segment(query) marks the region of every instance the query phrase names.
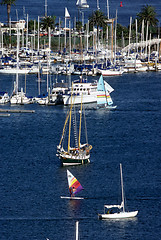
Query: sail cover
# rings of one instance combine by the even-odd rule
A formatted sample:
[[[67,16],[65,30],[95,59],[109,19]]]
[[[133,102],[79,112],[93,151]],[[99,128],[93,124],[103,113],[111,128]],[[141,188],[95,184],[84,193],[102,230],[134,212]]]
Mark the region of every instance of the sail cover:
[[[77,179],[73,176],[69,170],[67,170],[67,175],[68,181],[69,191],[71,195],[74,195],[81,191],[83,188]]]

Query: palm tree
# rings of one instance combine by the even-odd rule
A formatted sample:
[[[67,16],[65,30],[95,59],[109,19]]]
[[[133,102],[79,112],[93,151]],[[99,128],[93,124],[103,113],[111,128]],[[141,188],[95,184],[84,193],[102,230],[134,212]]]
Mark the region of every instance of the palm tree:
[[[10,17],[11,7],[11,5],[15,5],[16,0],[1,0],[1,5],[6,5],[7,7],[8,23],[9,26]]]
[[[55,29],[55,22],[56,16],[51,16],[53,17],[49,16],[46,16],[42,19],[41,24],[43,30],[44,28],[47,32],[49,27],[53,30]]]
[[[97,28],[97,36],[98,34],[99,27],[105,27],[107,24],[107,18],[104,13],[99,10],[97,10],[94,12],[93,13],[89,18],[90,29],[91,27],[93,30],[93,26],[96,26]]]
[[[142,28],[141,27],[143,19],[146,27],[147,21],[149,25],[149,29],[150,27],[151,29],[155,27],[157,27],[158,19],[156,17],[157,15],[154,7],[150,5],[145,5],[141,10],[141,12],[137,14],[138,23],[138,27]]]

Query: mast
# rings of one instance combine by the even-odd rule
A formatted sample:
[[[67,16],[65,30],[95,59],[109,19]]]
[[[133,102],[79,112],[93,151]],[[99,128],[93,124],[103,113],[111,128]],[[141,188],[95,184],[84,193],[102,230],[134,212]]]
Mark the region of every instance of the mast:
[[[68,142],[68,153],[70,149],[70,141],[71,127],[71,120],[72,106],[72,101],[71,104],[69,116],[69,129]]]
[[[68,153],[70,149],[70,142],[71,128],[71,118],[73,105],[74,101],[73,100],[73,104],[72,101],[73,87],[73,83],[72,86],[72,90],[71,99],[71,103],[69,117],[69,129],[68,142]]]
[[[82,114],[82,103],[83,95],[82,93],[81,100],[81,108],[80,112],[81,110],[80,115],[80,119],[79,132],[79,138],[78,147],[80,150],[80,144],[81,132],[81,128]]]
[[[120,204],[123,204],[123,212],[125,212],[124,199],[124,195],[123,182],[122,168],[122,164],[120,162],[120,169],[121,183],[122,197],[122,203]]]
[[[78,227],[79,223],[80,222],[76,221],[76,240],[80,239],[77,237],[79,237],[78,232]]]
[[[18,77],[19,63],[19,29],[17,26],[17,65],[16,78],[16,88],[15,91],[17,95],[18,92]]]

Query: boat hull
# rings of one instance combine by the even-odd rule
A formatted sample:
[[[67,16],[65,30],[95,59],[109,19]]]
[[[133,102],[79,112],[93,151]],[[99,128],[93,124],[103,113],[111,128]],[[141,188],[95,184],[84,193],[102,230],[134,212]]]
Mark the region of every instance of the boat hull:
[[[109,214],[98,214],[99,219],[119,219],[130,218],[135,217],[138,213],[138,211],[135,211],[131,212],[124,212]]]
[[[62,199],[77,200],[81,200],[85,198],[81,197],[69,197],[61,196]]]
[[[90,162],[89,158],[82,159],[78,158],[80,159],[66,158],[59,156],[60,159],[63,166],[67,166],[78,165],[83,165],[89,163],[90,163]]]
[[[118,76],[123,74],[123,71],[121,70],[112,70],[108,69],[110,70],[99,70],[103,77],[104,76]]]
[[[81,100],[83,104],[93,103],[97,102],[97,98],[96,94],[92,94],[94,95],[83,95],[83,99],[81,95],[77,96],[73,96],[72,99],[70,95],[64,95],[63,97],[64,105],[71,105],[71,101],[73,105],[77,104],[81,104]]]
[[[61,153],[63,152],[58,151],[57,155],[56,153],[57,157],[59,157],[60,160],[62,165],[65,166],[79,165],[83,165],[89,163],[90,163],[90,154],[86,155],[87,154],[80,154],[76,156],[76,155]]]

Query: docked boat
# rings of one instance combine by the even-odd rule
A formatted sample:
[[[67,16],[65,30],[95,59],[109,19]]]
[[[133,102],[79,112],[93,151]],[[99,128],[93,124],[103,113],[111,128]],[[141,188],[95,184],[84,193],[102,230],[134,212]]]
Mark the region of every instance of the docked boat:
[[[17,74],[15,73],[22,74],[28,74],[29,73],[31,69],[27,68],[19,68],[10,66],[6,66],[0,69],[0,73],[7,74]]]
[[[78,194],[81,190],[82,192],[83,188],[79,181],[77,180],[69,170],[67,170],[68,188],[69,186],[70,197],[65,197],[61,196],[61,198],[64,198],[72,200],[76,200],[85,199],[82,197],[78,197],[74,195]]]
[[[9,102],[10,98],[7,92],[0,92],[0,104],[4,104]]]
[[[132,211],[130,212],[125,210],[125,201],[124,194],[123,181],[122,168],[122,164],[120,164],[120,169],[121,183],[122,199],[122,201],[120,205],[104,205],[104,213],[102,214],[98,214],[98,218],[101,219],[119,219],[130,218],[135,217],[138,213],[138,211]],[[116,212],[113,211],[116,210]]]
[[[63,96],[64,101],[64,105],[71,105],[71,103],[74,104],[81,104],[81,100],[83,104],[86,103],[92,103],[97,102],[97,82],[92,82],[94,83],[89,82],[85,79],[82,79],[82,76],[80,76],[80,80],[74,81],[68,92],[64,95]],[[74,102],[71,100],[74,99]]]
[[[29,104],[33,103],[33,101],[32,97],[27,97],[25,93],[23,92],[23,88],[21,88],[21,91],[16,90],[16,91],[14,90],[12,95],[10,99],[11,106],[12,105],[18,104],[20,105]]]
[[[90,151],[92,148],[92,146],[88,144],[87,133],[86,123],[85,118],[85,114],[82,114],[83,110],[83,105],[81,101],[81,108],[79,112],[74,108],[74,104],[71,104],[70,109],[67,114],[65,122],[61,139],[59,144],[57,147],[57,155],[61,161],[62,165],[65,166],[76,165],[80,165],[85,164],[90,162]],[[84,140],[83,140],[82,127],[82,116],[84,116],[84,127],[85,133]],[[77,123],[77,119],[76,118],[78,112],[79,114],[79,123]],[[66,139],[65,136],[66,132],[68,127],[68,136]],[[81,140],[85,141],[85,143],[81,144]],[[79,129],[77,129],[77,124],[79,124]]]
[[[122,68],[118,69],[114,67],[114,68],[105,69],[101,69],[97,70],[103,75],[101,76],[118,76],[123,74],[124,70],[120,69]]]
[[[114,90],[107,82],[103,80],[103,76],[101,75],[98,82],[97,89],[97,107],[100,108],[101,108],[116,109],[117,106],[115,106],[113,105],[113,101],[110,95],[110,93],[114,91]]]
[[[60,83],[56,83],[54,84],[50,94],[50,100],[54,103],[56,104],[54,105],[59,105],[64,104],[64,100],[63,97],[68,89],[67,83],[62,82]]]

